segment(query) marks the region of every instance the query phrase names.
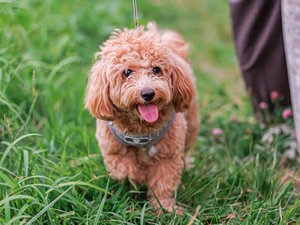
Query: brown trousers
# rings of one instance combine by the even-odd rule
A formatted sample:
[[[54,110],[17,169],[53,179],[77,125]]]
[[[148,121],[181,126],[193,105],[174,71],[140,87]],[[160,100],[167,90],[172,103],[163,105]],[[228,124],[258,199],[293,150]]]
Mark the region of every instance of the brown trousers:
[[[284,47],[282,27],[281,16],[281,0],[230,0],[231,16],[233,33],[237,56],[239,61],[241,71],[255,111],[257,111],[260,102],[264,102],[268,103],[269,109],[272,112],[274,108],[270,98],[270,93],[275,90],[279,92],[282,97],[280,104],[284,106],[291,104],[291,100],[289,86],[288,77]]]

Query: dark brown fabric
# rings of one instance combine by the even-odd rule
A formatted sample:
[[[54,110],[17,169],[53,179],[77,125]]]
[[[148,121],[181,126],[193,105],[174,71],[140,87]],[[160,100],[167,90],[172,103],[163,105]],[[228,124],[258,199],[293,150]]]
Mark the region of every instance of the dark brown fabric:
[[[270,106],[269,110],[273,112],[273,107],[271,103],[270,94],[273,90],[278,91],[284,98],[281,102],[282,105],[291,105],[287,69],[284,48],[281,18],[281,7],[280,0],[231,0],[230,2],[232,25],[234,40],[237,54],[242,74],[245,81],[248,92],[251,96],[252,103],[255,110],[258,109],[259,102],[266,102]]]

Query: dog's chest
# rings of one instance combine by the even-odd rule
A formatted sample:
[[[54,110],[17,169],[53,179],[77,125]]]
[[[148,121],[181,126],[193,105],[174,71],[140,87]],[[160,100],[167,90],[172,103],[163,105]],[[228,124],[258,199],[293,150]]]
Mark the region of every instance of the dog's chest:
[[[158,152],[158,148],[154,146],[151,146],[149,149],[141,148],[138,149],[138,152],[137,157],[140,163],[141,162],[142,162],[146,164],[151,163],[151,162],[153,158],[157,153]]]

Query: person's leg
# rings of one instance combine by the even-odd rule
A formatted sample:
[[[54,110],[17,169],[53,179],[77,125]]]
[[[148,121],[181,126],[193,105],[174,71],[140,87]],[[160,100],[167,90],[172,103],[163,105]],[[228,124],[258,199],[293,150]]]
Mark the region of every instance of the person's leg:
[[[251,97],[252,104],[256,112],[258,112],[260,102],[267,102],[269,109],[272,113],[274,107],[271,100],[270,93],[277,90],[283,98],[279,103],[284,106],[291,104],[290,94],[287,70],[283,39],[281,17],[281,7],[280,0],[230,0],[231,13],[233,34],[237,55],[239,61],[242,74],[245,81],[247,90]]]

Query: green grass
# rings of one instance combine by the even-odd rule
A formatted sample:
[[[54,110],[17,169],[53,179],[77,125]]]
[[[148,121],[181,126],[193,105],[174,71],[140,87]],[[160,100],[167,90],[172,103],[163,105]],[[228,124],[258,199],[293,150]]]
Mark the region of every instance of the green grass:
[[[0,224],[159,224],[188,224],[197,206],[201,206],[195,220],[195,224],[248,224],[300,224],[300,199],[292,182],[288,182],[284,185],[279,184],[285,168],[280,163],[286,142],[292,137],[279,134],[271,145],[262,144],[261,139],[268,127],[263,128],[254,120],[249,102],[240,78],[231,35],[228,1],[194,0],[138,1],[140,21],[143,25],[153,20],[162,28],[174,29],[181,33],[190,44],[190,57],[197,79],[201,125],[201,130],[195,149],[195,168],[184,172],[181,185],[177,191],[177,202],[186,208],[182,217],[166,214],[156,217],[146,198],[146,187],[135,188],[128,181],[122,184],[109,179],[95,139],[95,121],[83,107],[84,90],[86,83],[87,71],[94,61],[94,54],[98,47],[115,28],[133,27],[132,2],[117,0],[91,0],[87,1],[73,0],[0,0]],[[214,127],[221,127],[225,132],[216,142],[210,133]],[[289,162],[288,167],[293,170],[297,170],[296,162]],[[240,122],[231,122],[231,116],[236,116]],[[33,93],[33,72],[35,74]]]

